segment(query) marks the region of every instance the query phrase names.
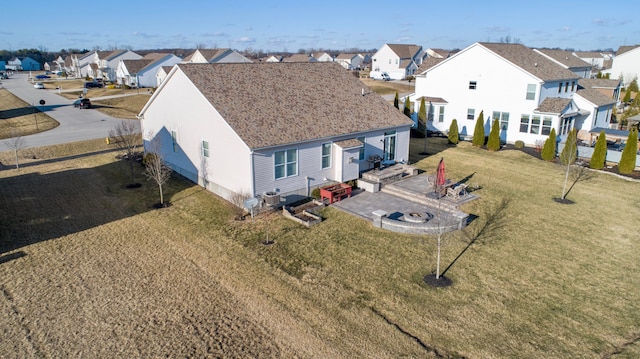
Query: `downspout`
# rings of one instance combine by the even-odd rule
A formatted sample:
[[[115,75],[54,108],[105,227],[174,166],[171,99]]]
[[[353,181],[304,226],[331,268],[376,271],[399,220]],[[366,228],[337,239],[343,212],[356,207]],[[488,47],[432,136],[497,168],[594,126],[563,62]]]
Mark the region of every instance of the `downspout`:
[[[251,187],[250,192],[252,196],[252,197],[256,197],[255,188],[255,174],[254,155],[254,151],[250,151],[250,159],[251,157],[250,163],[251,183]]]

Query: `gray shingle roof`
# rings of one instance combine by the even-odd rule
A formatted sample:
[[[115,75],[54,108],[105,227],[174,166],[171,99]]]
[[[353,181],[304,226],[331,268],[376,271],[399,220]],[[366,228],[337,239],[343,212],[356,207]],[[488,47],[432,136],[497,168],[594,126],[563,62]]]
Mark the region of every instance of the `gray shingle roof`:
[[[568,98],[546,97],[534,111],[538,112],[547,113],[561,114],[565,110],[572,100]]]
[[[634,49],[640,47],[640,45],[634,45],[630,46],[620,46],[617,52],[616,51],[616,56],[619,56],[624,53]]]
[[[155,61],[154,60],[148,59],[140,59],[136,60],[122,60],[129,74],[133,74],[137,73],[145,67],[151,63]]]
[[[446,100],[440,97],[422,96],[418,98],[415,100],[419,102],[423,98],[425,99],[425,103],[431,102],[434,103],[448,103]]]
[[[349,139],[335,142],[336,145],[344,149],[361,147],[365,144],[359,140],[355,138],[351,139]]]
[[[479,44],[484,47],[500,56],[538,78],[544,81],[557,80],[577,79],[578,78],[575,74],[542,55],[525,46],[518,44],[492,43],[480,42]]]
[[[293,62],[302,63],[306,63],[314,61],[315,59],[311,57],[306,54],[294,54],[290,56],[282,59],[282,62],[292,63]]]
[[[421,73],[427,70],[445,60],[447,59],[443,58],[427,57],[422,63],[419,67],[417,71],[417,73]]]
[[[363,97],[362,90],[366,86],[335,62],[322,63],[257,63],[235,64],[178,64],[179,68],[250,148],[254,149],[353,134],[354,137],[363,132],[402,126],[410,126],[414,123],[380,96],[366,89]]]
[[[386,44],[395,54],[399,56],[400,59],[410,59],[414,57],[420,50],[421,46],[416,45],[412,44]]]
[[[615,104],[616,101],[609,97],[603,94],[596,90],[589,88],[579,88],[576,93],[589,101],[597,106],[602,106],[611,104]]]
[[[590,64],[576,56],[571,51],[550,49],[537,49],[541,52],[553,59],[562,64],[568,68],[590,68],[592,64]]]
[[[605,78],[597,79],[585,79],[583,78],[578,80],[579,87],[588,88],[601,88],[614,89],[619,86],[621,81],[617,79],[603,79]]]

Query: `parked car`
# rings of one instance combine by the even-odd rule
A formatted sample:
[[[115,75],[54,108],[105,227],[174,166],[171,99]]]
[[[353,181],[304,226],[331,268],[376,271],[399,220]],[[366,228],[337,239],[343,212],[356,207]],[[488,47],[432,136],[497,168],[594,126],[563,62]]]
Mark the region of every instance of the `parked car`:
[[[75,101],[74,104],[73,104],[75,108],[84,109],[88,109],[92,107],[92,105],[90,99],[86,98],[85,98]]]
[[[50,76],[41,74],[39,75],[38,76],[37,74],[36,79],[47,79],[51,78]]]
[[[43,83],[39,82],[37,83],[35,83],[34,86],[35,89],[44,89],[45,87]]]
[[[84,87],[85,88],[100,88],[104,86],[100,83],[94,81],[92,82],[85,82]]]

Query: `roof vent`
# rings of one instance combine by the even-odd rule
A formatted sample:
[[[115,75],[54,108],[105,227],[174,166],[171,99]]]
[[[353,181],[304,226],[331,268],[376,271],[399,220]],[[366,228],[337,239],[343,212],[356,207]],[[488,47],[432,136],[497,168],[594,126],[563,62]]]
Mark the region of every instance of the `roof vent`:
[[[537,61],[535,64],[534,62],[534,67],[537,67],[538,66]]]

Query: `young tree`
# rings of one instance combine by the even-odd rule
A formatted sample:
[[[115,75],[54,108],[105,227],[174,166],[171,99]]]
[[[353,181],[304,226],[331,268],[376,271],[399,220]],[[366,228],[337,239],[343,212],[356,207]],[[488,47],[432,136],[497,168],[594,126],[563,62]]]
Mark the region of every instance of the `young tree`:
[[[397,91],[396,90],[394,102],[394,107],[398,109],[399,109],[399,95]]]
[[[562,195],[561,199],[565,200],[567,192],[567,185],[569,177],[570,170],[576,160],[578,155],[577,150],[577,132],[574,127],[568,134],[562,151],[559,157],[560,163],[566,167],[565,178],[564,182]]]
[[[638,130],[633,126],[630,131],[624,148],[622,154],[620,162],[618,165],[618,169],[619,173],[623,174],[627,174],[632,173],[635,167],[638,139]]]
[[[403,112],[407,117],[411,118],[411,105],[410,101],[409,96],[406,96],[405,99]]]
[[[480,115],[479,115],[475,126],[474,133],[472,141],[473,146],[480,147],[484,146],[485,141],[484,124],[484,118],[483,111],[481,111]]]
[[[424,146],[423,153],[427,153],[427,139],[428,129],[427,116],[424,97],[421,98],[420,106],[418,114],[418,126],[422,125],[424,126],[423,130],[424,136]]]
[[[638,87],[637,76],[633,78],[633,79],[627,87],[627,91],[629,92],[633,92],[637,93],[639,91]]]
[[[139,128],[137,122],[127,121],[123,120],[109,132],[109,137],[113,139],[115,143],[124,153],[129,164],[131,180],[130,187],[135,187],[134,156],[136,148],[141,145],[141,140],[142,140]]]
[[[148,179],[155,181],[158,186],[160,198],[160,206],[164,207],[163,185],[168,181],[171,176],[172,170],[165,163],[162,150],[162,143],[160,137],[150,135],[149,138],[151,138],[147,149],[147,153],[144,158],[145,172],[144,172]]]
[[[623,102],[625,103],[629,103],[631,100],[631,91],[628,89],[626,89],[625,94],[623,98]]]
[[[556,135],[555,128],[552,128],[549,136],[545,142],[543,148],[541,152],[541,158],[544,160],[549,161],[553,161],[555,157],[556,149]]]
[[[602,130],[599,135],[594,148],[594,151],[589,164],[590,168],[599,170],[603,168],[605,164],[606,160],[607,149],[606,144],[606,137],[605,132],[606,131]]]
[[[500,148],[500,141],[499,132],[500,128],[499,121],[498,119],[494,119],[490,132],[488,140],[487,145],[488,150],[493,151],[498,151]]]
[[[19,169],[19,157],[18,155],[19,151],[23,149],[25,145],[24,140],[20,135],[18,131],[14,129],[14,130],[11,131],[11,138],[8,139],[6,143],[8,147],[12,150],[14,154],[15,162],[16,169]]]
[[[453,119],[451,124],[450,127],[448,135],[448,142],[452,144],[456,144],[456,146],[459,142],[459,131],[457,121],[456,119]]]

